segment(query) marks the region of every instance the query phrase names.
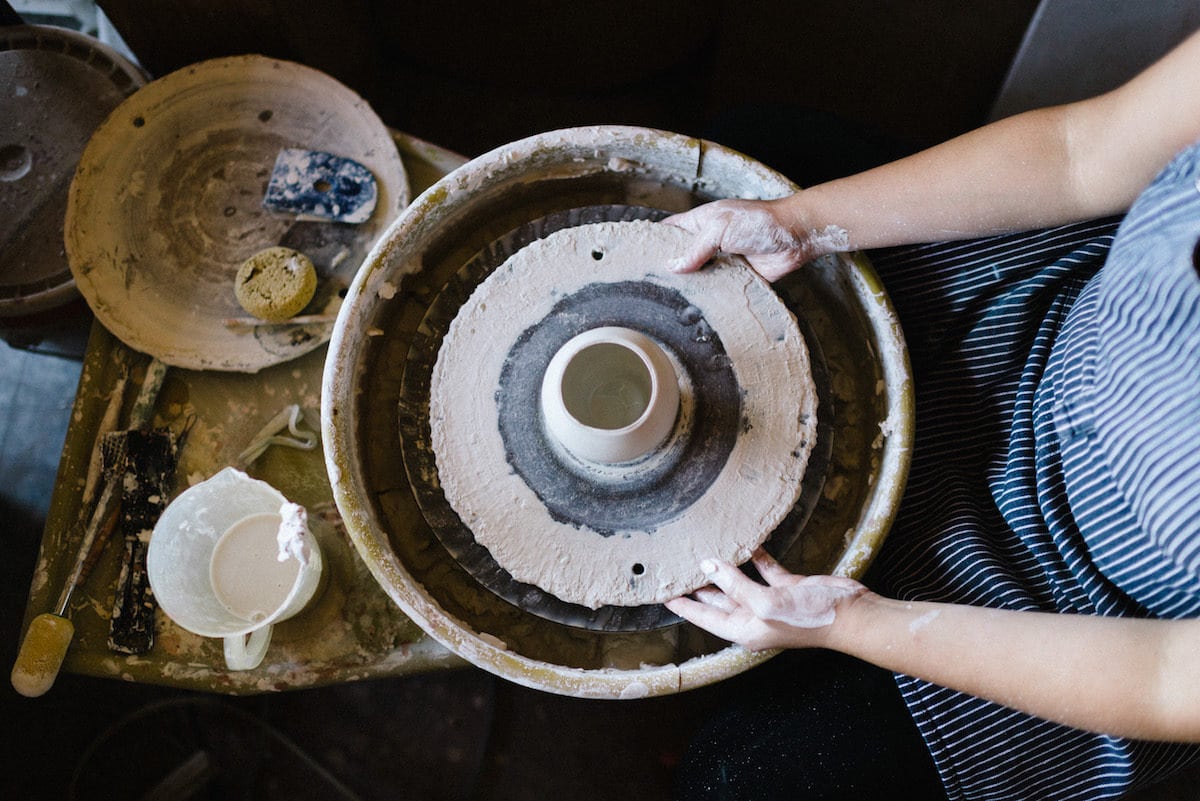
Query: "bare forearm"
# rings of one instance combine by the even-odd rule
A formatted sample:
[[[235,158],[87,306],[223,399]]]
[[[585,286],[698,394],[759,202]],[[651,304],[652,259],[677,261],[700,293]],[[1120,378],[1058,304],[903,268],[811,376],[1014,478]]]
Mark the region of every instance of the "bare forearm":
[[[1052,225],[1122,212],[1174,154],[1200,137],[1200,96],[1190,90],[1200,65],[1200,33],[1195,34],[1157,63],[1118,90],[1077,103],[1029,112],[994,123],[902,160],[860,174],[819,185],[777,202],[798,234],[835,228],[846,232],[850,249],[965,238]]]
[[[783,201],[799,230],[820,231],[830,226],[844,230],[851,250],[909,243],[951,240],[1040,227],[1096,216],[1116,210],[1126,198],[1103,205],[1079,193],[1073,173],[1068,121],[1073,113],[1069,106],[1027,113],[964,135],[910,157],[850,177],[815,186]]]
[[[1200,667],[1200,631],[1197,621],[1161,621],[1017,612],[940,604],[909,604],[866,594],[838,613],[838,619],[829,631],[829,646],[891,669],[1074,727],[1139,738],[1200,741],[1200,687],[1193,679]]]

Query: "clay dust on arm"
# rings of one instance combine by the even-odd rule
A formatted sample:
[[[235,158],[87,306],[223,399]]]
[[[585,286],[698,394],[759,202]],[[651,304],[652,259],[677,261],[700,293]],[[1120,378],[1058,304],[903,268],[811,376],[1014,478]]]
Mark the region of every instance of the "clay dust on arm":
[[[977,696],[1032,715],[1082,729],[1142,739],[1200,742],[1200,687],[1193,679],[1200,667],[1200,620],[1147,620],[1090,615],[1006,610],[938,603],[906,603],[867,593],[840,611],[839,620],[830,629],[825,645],[894,671]]]

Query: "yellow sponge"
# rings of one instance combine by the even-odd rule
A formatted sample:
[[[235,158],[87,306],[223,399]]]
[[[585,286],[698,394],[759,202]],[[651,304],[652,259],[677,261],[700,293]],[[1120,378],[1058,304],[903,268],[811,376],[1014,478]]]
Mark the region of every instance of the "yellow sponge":
[[[268,248],[253,255],[242,264],[235,279],[235,292],[238,302],[249,314],[269,322],[282,322],[296,315],[309,303],[315,293],[317,282],[316,271],[310,259],[299,251],[279,246]]]

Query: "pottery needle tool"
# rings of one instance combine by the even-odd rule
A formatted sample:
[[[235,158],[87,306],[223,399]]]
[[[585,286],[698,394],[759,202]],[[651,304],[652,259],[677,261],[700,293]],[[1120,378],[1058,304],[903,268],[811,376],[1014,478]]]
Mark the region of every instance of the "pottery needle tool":
[[[109,463],[102,470],[103,488],[81,537],[76,557],[53,611],[40,614],[32,620],[26,633],[11,673],[12,686],[22,695],[34,697],[44,694],[54,683],[74,634],[74,627],[67,614],[73,592],[84,582],[115,525],[119,511],[122,471],[114,468],[123,459],[116,446],[109,444],[124,432],[102,432],[98,444],[102,451],[110,451],[104,457]],[[131,427],[142,428],[148,425],[168,367],[157,359],[152,359],[131,412],[129,423]],[[112,419],[107,410],[104,418]]]
[[[228,330],[238,333],[248,333],[260,328],[268,327],[272,328],[292,326],[331,324],[337,320],[337,314],[316,314],[314,315],[300,315],[281,321],[274,322],[252,317],[223,318],[222,323]]]

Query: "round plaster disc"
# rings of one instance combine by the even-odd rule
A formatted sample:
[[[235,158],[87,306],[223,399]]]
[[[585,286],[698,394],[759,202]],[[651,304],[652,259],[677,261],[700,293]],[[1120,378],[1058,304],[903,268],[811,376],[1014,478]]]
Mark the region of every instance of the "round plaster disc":
[[[271,245],[289,247],[308,255],[319,275],[317,293],[304,312],[309,314],[336,313],[342,294],[378,235],[409,200],[406,173],[390,133],[365,100],[328,75],[298,64],[257,56],[240,56],[201,62],[153,81],[116,108],[90,139],[72,183],[65,224],[66,250],[77,285],[98,319],[126,344],[176,367],[252,372],[305,354],[328,340],[333,324],[257,326],[250,330],[226,326],[224,320],[245,316],[234,294],[234,279],[243,261]],[[263,197],[279,152],[291,148],[326,152],[360,163],[374,175],[379,195],[373,216],[362,224],[307,220],[263,208]]]
[[[692,276],[667,274],[663,265],[684,251],[691,235],[670,226],[640,221],[588,225],[561,230],[521,249],[479,285],[448,328],[430,383],[430,426],[438,474],[447,502],[500,566],[516,580],[532,584],[566,602],[587,607],[654,605],[707,583],[698,563],[708,557],[744,562],[795,505],[816,435],[817,401],[807,351],[795,319],[764,280],[742,263],[729,260]],[[640,465],[610,470],[590,470],[559,456],[540,427],[537,398],[543,371],[558,347],[579,332],[603,325],[624,325],[646,332],[668,351],[681,375],[681,435]]]
[[[615,632],[645,631],[677,623],[681,620],[661,605],[621,606],[607,605],[593,609],[565,602],[531,584],[516,581],[491,556],[448,504],[440,484],[431,444],[429,394],[432,371],[447,330],[476,287],[521,248],[556,231],[585,224],[637,220],[662,221],[669,213],[655,208],[617,204],[580,207],[557,211],[522,225],[482,248],[437,292],[415,332],[406,358],[398,405],[401,452],[415,498],[427,523],[449,555],[486,589],[524,611],[547,620],[589,630]],[[802,308],[783,294],[781,298],[795,315],[808,349],[818,403],[817,441],[809,456],[799,501],[762,546],[778,558],[783,558],[798,540],[821,494],[832,450],[832,396],[828,371],[820,345]]]

